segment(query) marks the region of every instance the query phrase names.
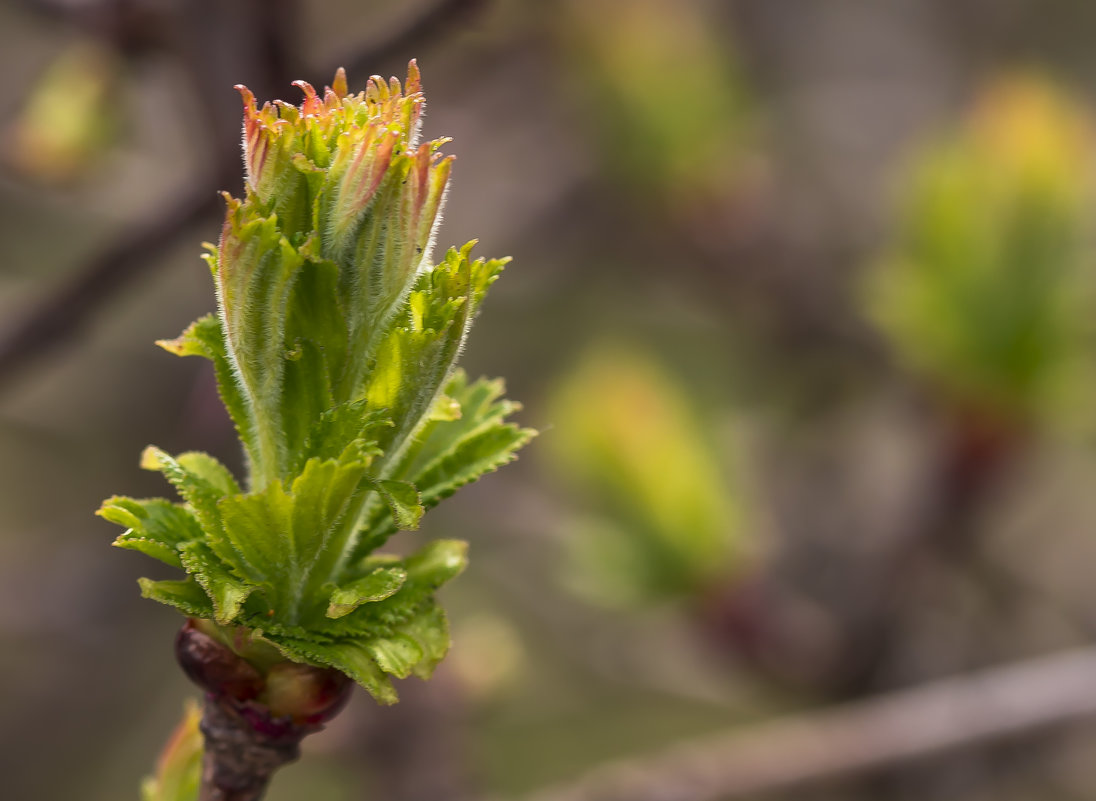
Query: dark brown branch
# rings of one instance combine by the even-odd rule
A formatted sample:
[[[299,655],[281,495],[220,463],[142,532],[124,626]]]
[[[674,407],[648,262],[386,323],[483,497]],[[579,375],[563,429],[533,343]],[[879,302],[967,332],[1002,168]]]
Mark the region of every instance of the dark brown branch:
[[[755,797],[858,776],[871,771],[1047,729],[1096,716],[1096,648],[1087,648],[949,679],[867,701],[694,741],[645,758],[623,760],[597,768],[575,782],[535,793],[527,801],[706,801]]]
[[[343,66],[351,77],[395,70],[406,66],[406,62],[425,44],[438,41],[454,29],[485,9],[489,5],[488,0],[438,0],[409,21],[401,28],[391,32],[381,41],[355,52],[347,54],[338,63],[326,65],[312,82],[316,85],[321,85],[329,81],[338,67]]]
[[[205,743],[203,757],[200,801],[257,801],[261,799],[274,772],[280,767],[298,759],[300,751],[300,741],[304,735],[286,734],[280,737],[264,737],[224,698],[207,697],[203,710],[201,729]]]
[[[82,265],[75,275],[38,302],[0,341],[0,390],[5,389],[22,370],[38,358],[70,340],[88,321],[93,314],[148,266],[152,254],[163,251],[177,242],[197,224],[218,209],[219,199],[211,188],[201,187],[186,192],[166,209],[158,210],[145,221],[129,225],[125,232]]]

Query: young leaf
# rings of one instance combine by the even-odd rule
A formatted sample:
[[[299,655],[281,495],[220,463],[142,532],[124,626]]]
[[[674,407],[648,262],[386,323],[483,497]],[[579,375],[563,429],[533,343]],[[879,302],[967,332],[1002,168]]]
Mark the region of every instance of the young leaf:
[[[155,581],[145,578],[138,579],[142,596],[175,607],[188,616],[202,618],[213,618],[214,610],[209,598],[198,583],[191,579],[180,581]]]
[[[256,448],[253,478],[260,489],[284,474],[288,455],[284,437],[285,410],[280,402],[287,358],[286,319],[294,282],[304,260],[279,229],[276,216],[263,217],[236,199],[229,199],[225,227],[217,253],[209,255],[209,263],[218,287],[221,320],[229,357],[255,422]]]
[[[515,453],[535,435],[535,431],[502,422],[508,415],[520,408],[518,404],[500,399],[504,389],[501,381],[478,380],[470,385],[464,373],[458,370],[446,385],[445,394],[439,400],[445,407],[443,416],[434,415],[406,449],[398,464],[393,467],[393,476],[413,483],[419,489],[423,509],[429,509],[460,488],[515,458]],[[359,545],[361,553],[377,547],[400,528],[389,509],[375,505],[364,528],[368,533]]]
[[[381,601],[391,596],[402,587],[407,577],[407,571],[399,565],[386,567],[382,566],[360,578],[353,580],[338,588],[332,594],[326,616],[333,618],[341,617],[351,612],[363,603]]]
[[[369,692],[379,703],[387,705],[396,703],[398,697],[392,684],[371,653],[365,642],[357,640],[347,640],[334,643],[327,643],[270,634],[270,639],[288,658],[321,666],[333,667],[343,672]]]
[[[180,549],[182,564],[206,592],[213,604],[214,610],[214,619],[219,623],[228,625],[237,615],[243,603],[256,587],[246,584],[231,573],[206,544],[201,542],[192,542],[185,545]]]
[[[175,488],[193,511],[208,540],[216,538],[221,530],[220,514],[217,505],[222,493],[217,484],[213,483],[200,473],[193,471],[160,449],[150,446],[142,453],[141,466],[145,469],[161,472]],[[208,468],[209,464],[204,464],[200,467]]]
[[[113,544],[119,547],[140,551],[170,565],[181,567],[179,548],[187,542],[203,539],[203,532],[194,516],[183,507],[161,499],[139,500],[118,496],[106,500],[96,514],[128,529],[117,537]]]
[[[250,464],[256,457],[255,422],[243,396],[228,355],[220,320],[216,314],[209,314],[192,323],[180,336],[173,340],[158,340],[156,344],[168,351],[180,356],[200,356],[213,362],[218,391],[241,440]]]
[[[389,480],[379,480],[374,484],[387,503],[396,526],[403,530],[412,530],[417,528],[424,511],[420,495],[415,486],[408,482]]]
[[[459,250],[451,248],[442,263],[420,277],[408,299],[408,316],[404,323],[394,329],[379,347],[375,366],[363,394],[373,408],[386,408],[395,426],[378,441],[385,452],[380,469],[398,461],[411,435],[429,420],[429,414],[451,372],[469,327],[488,287],[495,281],[508,260],[469,260],[472,241]]]

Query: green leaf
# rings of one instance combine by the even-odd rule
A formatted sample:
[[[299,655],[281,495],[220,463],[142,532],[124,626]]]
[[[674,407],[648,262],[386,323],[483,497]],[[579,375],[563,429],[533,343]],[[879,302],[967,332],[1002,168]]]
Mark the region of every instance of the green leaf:
[[[378,442],[386,452],[382,465],[398,464],[411,436],[429,420],[430,413],[451,371],[472,320],[487,289],[504,267],[506,260],[469,260],[469,253],[475,242],[470,242],[460,250],[450,249],[442,262],[419,278],[408,298],[408,318],[391,332],[378,348],[374,365],[362,395],[373,408],[386,408],[395,426]]]
[[[377,480],[374,485],[378,490],[388,505],[391,514],[397,526],[403,530],[412,530],[417,528],[424,511],[419,493],[415,486],[408,482],[389,480]]]
[[[202,452],[187,452],[174,457],[180,466],[191,475],[202,479],[224,495],[235,494],[241,491],[239,486],[229,470],[212,456]]]
[[[402,629],[418,643],[422,650],[423,657],[414,668],[415,675],[426,680],[448,652],[451,645],[448,621],[445,612],[439,605],[429,605],[426,610],[412,618]]]
[[[288,464],[293,471],[298,470],[307,458],[321,454],[309,451],[309,445],[318,444],[312,433],[317,421],[336,404],[336,386],[342,373],[349,337],[342,301],[338,293],[338,266],[329,260],[306,258],[293,287],[293,292],[288,305],[285,338],[284,378],[281,390],[282,437],[290,458]],[[340,440],[340,448],[357,436]]]
[[[407,577],[407,572],[402,566],[379,566],[363,577],[351,581],[336,589],[331,596],[331,601],[326,614],[331,618],[341,617],[351,612],[363,603],[376,602],[388,598],[401,588]]]
[[[222,625],[228,624],[237,616],[243,603],[256,587],[244,583],[233,574],[205,543],[192,542],[185,545],[180,549],[183,566],[203,588],[213,603],[215,620]]]
[[[438,403],[445,406],[443,415],[434,414],[410,444],[397,464],[393,466],[393,477],[411,482],[419,489],[423,508],[428,510],[461,487],[513,460],[517,451],[535,437],[536,431],[502,422],[508,415],[520,409],[520,405],[501,398],[504,388],[502,381],[481,379],[469,384],[463,371],[458,370],[449,381]],[[390,510],[378,505],[371,508],[358,554],[362,555],[379,546],[399,528]]]
[[[342,670],[366,689],[381,703],[394,703],[398,698],[385,673],[404,679],[412,674],[427,679],[451,646],[446,615],[434,601],[427,600],[408,610],[397,620],[386,625],[379,623],[369,632],[325,638],[314,632],[306,638],[267,631],[266,637],[290,657]],[[392,597],[369,607],[375,607],[393,602]],[[441,577],[435,573],[434,581]]]
[[[319,635],[333,640],[351,638],[390,636],[398,631],[432,604],[435,591],[445,583],[460,574],[467,564],[467,543],[455,540],[438,540],[428,543],[401,563],[407,574],[406,580],[396,593],[380,601],[365,604],[337,619],[327,619],[313,624],[315,632]]]
[[[296,277],[305,260],[279,230],[277,216],[264,217],[238,200],[229,198],[225,229],[218,250],[208,258],[219,290],[221,321],[230,360],[239,378],[243,396],[255,425],[255,450],[252,466],[254,483],[260,489],[285,474],[286,463],[290,457],[284,434],[285,419],[282,392],[287,358],[286,319]]]
[[[250,584],[264,586],[273,607],[287,610],[297,589],[294,585],[295,554],[292,550],[292,533],[291,529],[292,501],[278,480],[259,493],[231,496],[221,499],[219,509],[223,523],[224,537],[238,556],[232,567]]]
[[[188,616],[211,619],[215,614],[209,598],[200,585],[192,579],[180,581],[155,581],[142,577],[138,582],[142,592],[142,596],[176,608]]]
[[[175,488],[192,509],[208,539],[215,539],[221,528],[220,517],[217,504],[223,494],[218,486],[199,473],[193,471],[163,451],[151,445],[143,453],[141,459],[141,468],[161,472]],[[208,463],[201,466],[208,468]]]
[[[382,670],[399,678],[407,678],[424,656],[423,648],[412,638],[401,634],[397,634],[390,637],[373,640],[368,643],[367,648],[379,666]]]
[[[494,425],[464,439],[448,453],[440,457],[415,479],[421,488],[424,506],[430,508],[463,486],[513,460],[517,451],[537,435],[535,430],[511,425]]]
[[[161,499],[139,500],[116,495],[104,502],[97,514],[109,521],[128,528],[125,532],[117,537],[113,544],[118,547],[139,551],[173,566],[182,567],[178,551],[182,544],[203,538],[203,533],[195,517],[183,507]]]
[[[422,472],[429,463],[448,453],[463,439],[486,426],[501,421],[521,406],[502,399],[505,389],[502,381],[481,379],[470,384],[466,373],[458,368],[449,379],[432,412],[431,418],[417,433],[392,471],[393,477],[411,480]]]
[[[208,314],[193,323],[175,340],[158,340],[156,344],[168,351],[180,356],[200,356],[213,362],[219,394],[232,420],[250,461],[254,460],[256,445],[254,435],[255,423],[244,399],[238,379],[234,372],[227,352],[220,320],[215,314]]]
[[[274,612],[285,622],[295,624],[327,608],[328,599],[321,587],[334,581],[335,573],[345,558],[366,491],[364,480],[366,465],[359,448],[351,446],[340,460],[310,459],[287,492],[279,479],[260,492],[224,498],[219,504],[225,535],[241,558],[234,566],[239,574],[249,582],[266,587]]]
[[[372,463],[373,458],[382,454],[376,443],[380,431],[392,425],[384,409],[371,409],[364,400],[341,403],[325,411],[313,422],[311,430],[306,440],[296,472],[300,472],[308,458],[338,458],[348,443],[357,441],[362,442],[363,458]]]
[[[416,483],[423,495],[425,505],[429,508],[461,486],[511,460],[515,451],[536,435],[534,431],[503,423],[506,417],[520,409],[520,405],[501,398],[505,390],[503,381],[482,379],[469,384],[463,371],[458,370],[447,384],[444,399],[456,405],[458,412],[455,417],[433,419],[425,426],[405,453],[392,475]]]
[[[419,587],[428,587],[431,591],[459,575],[466,568],[468,545],[466,541],[441,539],[432,541],[406,559],[404,563],[408,573],[408,582]]]
[[[378,703],[389,705],[398,702],[396,691],[365,643],[358,641],[350,640],[333,643],[326,643],[269,634],[269,639],[291,659],[321,666],[333,667],[343,672],[369,692]]]

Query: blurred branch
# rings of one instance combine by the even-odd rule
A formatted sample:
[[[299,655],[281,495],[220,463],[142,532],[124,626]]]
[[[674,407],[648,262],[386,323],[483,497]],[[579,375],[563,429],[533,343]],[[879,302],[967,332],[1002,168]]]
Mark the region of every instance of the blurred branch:
[[[38,359],[72,339],[109,300],[156,262],[153,257],[175,243],[216,210],[224,169],[216,165],[208,182],[184,191],[141,221],[129,225],[122,234],[73,270],[72,277],[34,305],[0,337],[0,391],[10,386],[20,372]],[[370,72],[442,36],[454,26],[487,5],[487,0],[437,0],[382,40],[348,55],[340,61],[352,75]],[[293,38],[286,35],[295,22],[292,5],[284,0],[276,5],[292,18],[268,22],[259,33],[265,37],[259,49],[264,70],[263,86],[279,86],[282,75],[266,75],[265,71],[284,72],[293,62],[294,54],[286,51]],[[72,23],[87,26],[85,4],[45,0],[36,4],[43,10],[66,16]],[[331,78],[339,64],[326,65],[311,82],[321,85]],[[207,98],[208,74],[195,77],[201,85],[195,87],[200,99]],[[91,10],[116,10],[113,2],[89,6]],[[244,76],[224,77],[225,86],[244,80]],[[183,48],[184,60],[201,66],[203,59],[187,59]],[[121,3],[117,6],[128,9],[132,4]]]
[[[337,63],[324,66],[313,83],[319,86],[329,81],[339,66],[343,66],[349,75],[371,74],[386,66],[395,67],[399,61],[407,61],[412,55],[411,51],[427,43],[438,41],[455,28],[485,10],[489,4],[489,0],[437,0],[409,20],[400,28],[391,32],[381,41],[346,55]]]
[[[211,188],[203,186],[188,191],[141,222],[129,225],[118,238],[90,257],[76,270],[74,276],[42,299],[0,339],[0,390],[6,388],[21,370],[46,353],[75,336],[92,315],[152,263],[151,256],[166,249],[217,207],[219,199]]]
[[[575,782],[535,793],[526,801],[712,801],[769,794],[857,776],[870,771],[1033,732],[1096,716],[1096,648],[1086,648],[948,679],[863,702],[694,741],[645,758],[623,760],[599,767]]]

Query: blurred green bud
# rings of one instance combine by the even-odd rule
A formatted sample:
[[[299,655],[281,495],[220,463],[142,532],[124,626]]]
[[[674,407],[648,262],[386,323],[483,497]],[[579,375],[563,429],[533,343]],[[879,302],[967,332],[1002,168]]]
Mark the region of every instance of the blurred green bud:
[[[593,352],[561,385],[554,398],[551,418],[555,425],[552,454],[558,468],[595,515],[569,522],[572,583],[586,594],[609,602],[639,602],[703,592],[732,573],[744,554],[744,503],[713,453],[711,435],[699,421],[681,390],[647,358],[629,350],[605,347]]]
[[[752,145],[755,116],[732,42],[717,22],[712,4],[700,0],[568,0],[561,6],[560,29],[569,67],[577,74],[568,87],[585,94],[586,118],[600,131],[604,161],[622,180],[658,199],[671,198],[687,206],[703,204],[710,195],[726,195],[739,177]]]
[[[982,97],[962,129],[922,151],[909,172],[896,240],[867,284],[869,313],[891,342],[901,361],[929,381],[950,404],[989,415],[1007,424],[1054,423],[1074,417],[1092,386],[1091,309],[1090,252],[1087,246],[1092,188],[1091,131],[1084,113],[1050,83],[1031,77],[1015,77],[992,86]]]
[[[63,183],[80,177],[96,165],[111,143],[118,128],[118,85],[121,75],[121,62],[117,54],[101,43],[83,40],[66,49],[39,78],[6,134],[8,141],[4,158],[13,169],[42,183]]]

